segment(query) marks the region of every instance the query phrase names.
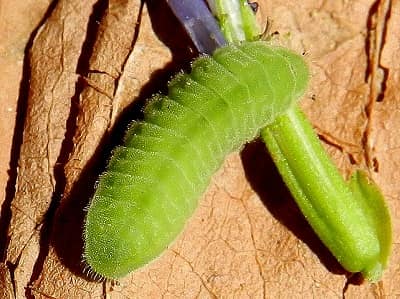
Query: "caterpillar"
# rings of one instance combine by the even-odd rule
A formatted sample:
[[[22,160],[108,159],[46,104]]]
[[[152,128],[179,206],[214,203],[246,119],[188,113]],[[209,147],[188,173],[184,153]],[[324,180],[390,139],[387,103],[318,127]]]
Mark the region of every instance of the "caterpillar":
[[[148,263],[160,254],[176,238],[195,209],[199,198],[208,186],[211,176],[221,165],[226,155],[238,149],[245,143],[255,138],[262,128],[295,104],[306,88],[308,77],[308,68],[302,57],[282,48],[270,45],[263,41],[255,41],[226,46],[216,50],[212,56],[203,56],[193,61],[191,74],[180,73],[169,82],[167,95],[154,95],[144,109],[144,117],[142,121],[133,122],[127,131],[123,145],[115,148],[105,171],[98,180],[95,193],[88,207],[84,231],[84,258],[91,271],[106,278],[117,279]]]

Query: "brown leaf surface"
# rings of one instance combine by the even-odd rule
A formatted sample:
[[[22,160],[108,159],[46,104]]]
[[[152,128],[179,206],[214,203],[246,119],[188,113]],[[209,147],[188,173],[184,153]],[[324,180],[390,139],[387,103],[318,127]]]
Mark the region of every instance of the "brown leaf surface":
[[[57,187],[57,171],[56,166],[60,159],[64,137],[66,133],[66,123],[70,113],[71,99],[74,95],[77,76],[76,67],[80,54],[82,43],[86,35],[86,26],[85,15],[89,15],[93,6],[88,2],[72,6],[67,4],[56,7],[44,25],[38,30],[28,54],[29,70],[29,89],[27,95],[24,129],[22,139],[22,144],[19,150],[18,171],[15,194],[10,207],[12,217],[8,228],[9,232],[6,261],[7,265],[12,267],[15,293],[18,298],[24,296],[26,287],[31,279],[40,250],[40,230],[49,211],[51,201],[55,199],[53,195]],[[78,10],[80,14],[74,14],[74,10]]]
[[[302,104],[334,160],[346,176],[357,167],[366,168],[381,187],[387,198],[393,216],[394,242],[391,262],[380,284],[357,284],[344,272],[314,235],[299,212],[282,183],[262,144],[258,142],[247,145],[240,154],[233,153],[214,177],[197,210],[176,242],[158,259],[118,282],[101,283],[88,279],[82,272],[81,256],[83,211],[97,175],[110,150],[109,144],[116,143],[137,108],[131,102],[139,102],[165,85],[172,71],[186,65],[192,55],[188,42],[171,16],[163,1],[150,1],[142,8],[139,1],[97,1],[60,0],[45,14],[47,2],[31,6],[28,11],[24,5],[7,6],[0,1],[0,24],[15,34],[0,34],[0,62],[16,79],[11,85],[7,76],[0,76],[0,84],[8,104],[2,106],[2,155],[9,162],[13,123],[17,103],[26,116],[23,135],[18,120],[14,136],[13,155],[19,156],[15,195],[9,187],[2,207],[0,232],[8,229],[9,243],[1,238],[0,248],[8,246],[0,267],[0,298],[102,298],[106,296],[113,298],[323,298],[395,298],[400,296],[399,240],[400,224],[400,187],[396,184],[400,176],[399,139],[399,68],[395,63],[400,43],[400,3],[396,1],[303,1],[300,8],[297,1],[260,2],[260,20],[265,23],[267,18],[273,21],[273,31],[278,31],[281,41],[300,52],[304,51],[312,69],[311,86]],[[14,62],[22,59],[26,44],[30,52],[25,61],[26,71],[19,86],[23,66]],[[3,170],[0,182],[15,182],[16,169],[11,169],[10,179]],[[34,28],[42,17],[44,22],[35,33]],[[27,22],[15,21],[28,15]],[[23,37],[17,44],[16,33]],[[27,43],[31,31],[33,43]],[[17,136],[23,136],[19,148]]]

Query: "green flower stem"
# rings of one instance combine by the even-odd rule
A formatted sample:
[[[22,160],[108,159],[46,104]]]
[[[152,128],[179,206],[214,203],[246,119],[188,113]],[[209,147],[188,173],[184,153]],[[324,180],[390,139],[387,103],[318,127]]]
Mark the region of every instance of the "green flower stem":
[[[207,0],[210,6],[212,11],[218,20],[222,31],[227,41],[232,42],[237,42],[245,40],[250,41],[257,40],[259,37],[260,31],[252,10],[246,0]]]
[[[369,280],[374,281],[379,280],[386,265],[390,250],[391,238],[390,218],[382,196],[374,184],[361,172],[357,172],[347,184],[327,155],[308,121],[298,107],[294,107],[269,126],[262,130],[261,135],[278,168],[280,173],[295,199],[302,212],[319,237],[343,266],[347,270],[351,272],[362,272],[363,276]]]

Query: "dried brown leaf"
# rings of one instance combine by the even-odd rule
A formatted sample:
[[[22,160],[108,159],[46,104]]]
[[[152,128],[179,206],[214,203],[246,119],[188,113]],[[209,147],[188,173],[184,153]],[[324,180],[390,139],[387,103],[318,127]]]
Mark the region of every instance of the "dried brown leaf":
[[[26,107],[26,118],[24,125],[23,141],[19,152],[18,173],[15,195],[11,203],[11,221],[9,225],[9,241],[7,245],[7,252],[6,263],[12,265],[15,294],[17,298],[24,296],[26,287],[31,279],[33,269],[39,254],[39,231],[47,213],[56,187],[56,164],[59,157],[66,130],[66,122],[69,115],[71,100],[74,94],[77,77],[75,70],[86,33],[86,23],[92,8],[90,2],[73,6],[67,4],[56,7],[46,23],[40,28],[29,52],[29,92]],[[82,26],[71,26],[78,23]]]
[[[103,140],[115,121],[116,117],[132,98],[138,95],[141,87],[149,80],[149,76],[155,70],[163,67],[168,60],[168,51],[155,39],[143,41],[143,33],[149,34],[151,26],[147,17],[141,24],[139,33],[139,27],[135,25],[141,11],[140,3],[133,1],[111,1],[101,21],[89,63],[88,68],[87,85],[80,94],[79,111],[77,118],[76,130],[73,141],[74,146],[68,162],[65,167],[66,186],[63,200],[56,216],[56,220],[62,218],[62,222],[55,224],[52,241],[54,245],[51,249],[44,263],[42,272],[32,288],[34,294],[54,294],[51,290],[57,289],[56,297],[74,297],[85,298],[89,296],[93,296],[93,292],[101,293],[103,289],[99,283],[89,283],[87,277],[82,278],[76,277],[77,272],[82,272],[81,258],[82,252],[82,234],[83,210],[90,192],[84,192],[86,199],[82,196],[83,186],[87,186],[88,176],[82,176],[82,172],[87,173],[85,168],[96,153]],[[58,281],[68,281],[70,277],[74,278],[76,285],[85,285],[84,289],[71,288],[69,283],[57,288]],[[143,10],[143,17],[147,16],[147,12]],[[150,66],[146,60],[151,59]],[[65,255],[69,256],[60,261]],[[145,53],[146,59],[142,57]]]
[[[260,2],[262,22],[267,17],[273,21],[273,31],[278,31],[282,42],[301,52],[305,52],[312,70],[311,86],[302,104],[325,144],[328,151],[345,175],[360,167],[369,171],[385,193],[393,216],[394,240],[393,254],[390,265],[380,284],[350,284],[345,273],[315,236],[299,212],[282,183],[262,144],[258,142],[245,147],[241,154],[233,153],[214,177],[197,210],[180,236],[160,258],[116,283],[100,283],[91,281],[83,275],[80,261],[83,211],[95,179],[96,167],[103,158],[102,146],[110,141],[109,133],[114,131],[121,114],[132,101],[157,90],[142,88],[155,80],[154,72],[163,68],[171,58],[166,46],[171,48],[174,61],[186,61],[190,55],[175,45],[180,42],[165,28],[170,19],[160,17],[168,12],[155,13],[165,6],[159,1],[149,1],[141,15],[138,1],[110,1],[95,32],[86,38],[87,48],[80,46],[71,49],[71,55],[90,58],[84,69],[86,86],[79,93],[79,107],[75,115],[68,110],[64,117],[75,117],[73,144],[65,170],[64,196],[54,217],[52,229],[42,230],[52,235],[50,247],[38,244],[38,227],[25,229],[33,236],[28,244],[24,238],[13,242],[19,246],[26,245],[26,254],[21,254],[16,272],[25,271],[28,278],[32,273],[31,263],[36,263],[37,271],[28,292],[38,298],[99,298],[104,295],[113,298],[214,298],[227,297],[250,298],[360,298],[394,298],[400,295],[399,240],[400,225],[399,188],[396,183],[400,177],[398,136],[399,70],[395,63],[399,47],[399,27],[400,3],[395,1],[305,1],[299,6],[297,1]],[[53,166],[59,155],[60,140],[44,146],[49,154],[41,155],[41,139],[31,143],[32,156],[44,159],[49,166],[41,171],[46,179],[41,187],[33,190],[30,200],[42,194],[37,203],[21,204],[21,212],[31,216],[31,223],[40,224],[54,193]],[[62,13],[55,19],[49,18],[44,27],[57,29],[61,19],[65,29],[82,24]],[[43,85],[31,85],[33,95],[54,86],[46,75]],[[53,125],[65,130],[66,118],[61,118],[54,125],[50,118],[44,121],[47,129]],[[69,98],[76,89],[61,85],[59,96]],[[29,181],[36,174],[27,171],[18,173],[20,182]],[[78,61],[69,60],[62,66],[75,72]],[[83,5],[76,1],[59,1],[57,7]],[[3,264],[0,271],[3,282],[11,279]],[[60,49],[55,38],[48,43],[48,49]],[[19,251],[11,247],[8,253],[10,262]],[[19,290],[30,281],[25,278],[17,282]],[[9,231],[18,237],[18,226],[11,225]],[[41,61],[33,61],[32,70],[40,66]],[[36,118],[32,112],[27,118],[27,124]],[[45,138],[52,141],[52,135],[45,130]],[[17,191],[14,206],[22,198]],[[81,9],[71,14],[86,16]],[[59,60],[46,62],[59,67]],[[134,23],[140,19],[140,30]],[[63,49],[68,49],[67,43],[61,43]]]

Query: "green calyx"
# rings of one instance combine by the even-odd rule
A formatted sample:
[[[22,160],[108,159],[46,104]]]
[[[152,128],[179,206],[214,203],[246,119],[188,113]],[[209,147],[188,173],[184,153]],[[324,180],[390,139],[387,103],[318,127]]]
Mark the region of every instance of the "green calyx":
[[[280,117],[272,124],[263,129],[261,135],[278,168],[280,173],[305,217],[321,240],[329,249],[346,270],[353,272],[361,272],[365,278],[371,281],[379,280],[387,263],[391,246],[391,231],[390,216],[383,197],[377,186],[369,179],[364,172],[358,171],[352,176],[349,182],[345,182],[325,152],[311,126],[299,108],[295,107],[284,115]]]
[[[212,9],[214,14],[218,20],[222,31],[227,41],[232,42],[237,42],[245,40],[248,41],[253,41],[259,39],[260,31],[258,25],[255,19],[254,14],[247,0],[215,0]]]

